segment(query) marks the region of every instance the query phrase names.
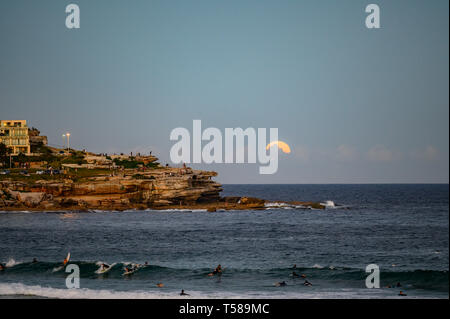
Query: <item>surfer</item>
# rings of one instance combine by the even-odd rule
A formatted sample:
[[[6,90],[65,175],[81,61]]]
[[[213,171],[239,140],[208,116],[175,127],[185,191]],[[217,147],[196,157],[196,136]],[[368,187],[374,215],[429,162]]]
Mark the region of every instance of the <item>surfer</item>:
[[[63,266],[65,266],[68,262],[70,257],[69,256],[65,258],[63,262]]]
[[[222,266],[219,264],[215,269],[213,272],[214,276],[216,274],[221,274],[222,272]]]
[[[399,281],[396,285],[396,287],[402,287],[401,283]]]
[[[306,279],[307,278],[305,274],[303,274],[302,273],[301,278]]]
[[[208,276],[221,275],[223,270],[221,265],[219,264],[214,270],[214,271],[208,274]]]
[[[35,258],[33,258],[32,263],[36,263],[39,261]]]
[[[398,295],[401,296],[406,296],[408,295],[402,292],[404,291],[400,291]]]
[[[157,283],[156,287],[157,286],[159,288],[163,288],[164,286],[164,284],[162,283]]]
[[[296,269],[297,267],[295,263],[292,268],[292,269]]]
[[[108,269],[111,267],[107,264],[103,263],[101,265],[101,270],[103,271]]]
[[[299,277],[299,275],[294,271],[293,273],[292,271],[292,276],[295,277]]]
[[[305,286],[312,286],[312,285],[309,281],[305,280],[306,281],[302,284]]]
[[[0,271],[2,271],[6,268],[4,264],[2,263],[0,263]]]
[[[53,272],[61,271],[66,265],[69,261],[71,256],[70,251],[67,256],[63,261],[61,266],[53,268]]]
[[[287,283],[284,281],[276,283],[277,288],[278,287],[287,286]]]
[[[186,291],[183,290],[181,290],[180,296],[188,296],[190,295],[184,292]]]

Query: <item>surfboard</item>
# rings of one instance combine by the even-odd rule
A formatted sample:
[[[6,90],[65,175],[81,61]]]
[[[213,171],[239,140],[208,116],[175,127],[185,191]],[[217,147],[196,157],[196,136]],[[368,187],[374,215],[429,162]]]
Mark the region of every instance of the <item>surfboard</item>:
[[[95,272],[95,273],[100,274],[104,274],[108,272],[112,269],[115,264],[110,264],[108,268],[102,268],[100,265],[100,268],[96,271]]]
[[[55,267],[53,270],[53,272],[57,272],[62,270],[69,261],[71,256],[70,252],[69,252],[66,258],[63,262],[63,265],[59,266],[60,267]]]
[[[125,271],[122,275],[124,276],[133,274],[136,270],[137,269],[133,269],[129,271]]]

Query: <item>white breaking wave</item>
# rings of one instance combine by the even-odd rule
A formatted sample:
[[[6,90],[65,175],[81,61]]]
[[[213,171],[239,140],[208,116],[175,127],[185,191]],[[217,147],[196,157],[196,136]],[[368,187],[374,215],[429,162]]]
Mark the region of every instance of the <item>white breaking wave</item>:
[[[13,258],[10,258],[5,264],[6,267],[8,267],[6,268],[11,267],[21,264],[22,262],[15,261]]]
[[[305,209],[308,207],[301,205],[294,205],[286,203],[274,202],[269,202],[265,204],[266,209]]]
[[[227,298],[279,298],[279,295],[273,295],[263,294],[256,292],[249,292],[244,294],[223,292],[209,292],[187,291],[190,296],[180,296],[178,291],[166,292],[160,291],[156,292],[142,291],[128,291],[98,290],[85,288],[75,289],[62,289],[58,288],[44,287],[37,285],[30,286],[19,283],[4,284],[0,283],[0,295],[7,296],[21,295],[62,299],[185,299],[189,298],[204,299]],[[288,294],[283,297],[290,298],[296,298],[303,297],[296,294]]]
[[[314,268],[319,269],[323,269],[324,267],[319,264],[315,264],[311,267]]]
[[[265,203],[265,207],[284,207],[289,206],[289,205],[285,203],[273,202],[267,202],[269,203]]]
[[[328,201],[325,201],[325,203],[321,203],[321,205],[325,206],[327,209],[332,208],[336,208],[336,206],[334,202],[330,200],[326,200]]]
[[[250,291],[242,293],[222,292],[208,292],[186,291],[190,296],[180,296],[178,291],[160,291],[156,292],[144,291],[126,291],[100,290],[84,288],[76,289],[65,289],[46,287],[35,285],[25,285],[21,283],[10,283],[8,284],[0,283],[0,296],[8,296],[14,298],[14,296],[20,296],[39,297],[61,299],[188,299],[192,298],[197,299],[224,299],[228,298],[235,299],[241,299],[245,298],[252,299],[256,298],[261,299],[283,298],[286,299],[309,299],[326,298],[324,299],[336,298],[340,299],[345,298],[404,298],[396,295],[386,294],[386,290],[380,289],[354,289],[350,288],[335,290],[328,289],[314,292],[308,289],[310,292],[288,292],[281,290],[276,290],[276,292],[264,292]],[[423,298],[423,296],[408,296],[407,298]]]
[[[147,209],[146,212],[207,212],[207,209],[169,209],[159,210],[151,209]]]

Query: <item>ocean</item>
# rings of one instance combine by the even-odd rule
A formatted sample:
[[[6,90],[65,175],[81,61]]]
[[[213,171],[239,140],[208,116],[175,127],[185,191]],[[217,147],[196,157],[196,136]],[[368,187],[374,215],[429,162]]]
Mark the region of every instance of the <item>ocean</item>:
[[[223,196],[250,196],[273,200],[295,200],[318,201],[328,205],[325,210],[270,206],[266,210],[248,211],[218,211],[213,213],[200,210],[138,211],[112,212],[60,212],[56,213],[0,212],[0,262],[6,264],[6,269],[0,272],[0,298],[449,298],[449,185],[389,184],[371,185],[224,185]],[[80,289],[67,289],[65,270],[55,271],[69,251],[71,255],[70,264],[78,264],[80,271]],[[366,289],[366,267],[375,263],[380,269],[380,289]],[[139,268],[134,274],[123,276],[125,265],[142,264],[146,262],[148,266]],[[102,262],[111,264],[111,270],[104,274],[96,274]],[[224,269],[221,276],[207,276],[219,263]],[[304,286],[304,278],[292,276],[293,271],[299,275],[304,274],[312,286]],[[182,288],[189,296],[178,296]],[[280,287],[275,284],[283,281],[287,284]],[[397,296],[401,289],[407,296]],[[401,287],[387,288],[399,283]]]

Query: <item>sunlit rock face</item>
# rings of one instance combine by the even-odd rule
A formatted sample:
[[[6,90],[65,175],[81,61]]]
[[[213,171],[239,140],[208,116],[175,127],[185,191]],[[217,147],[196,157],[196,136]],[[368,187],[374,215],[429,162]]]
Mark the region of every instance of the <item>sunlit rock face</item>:
[[[58,180],[41,180],[30,182],[7,180],[0,182],[0,207],[30,207],[46,209],[50,208],[111,209],[147,208],[173,205],[195,205],[199,203],[211,203],[219,200],[222,188],[220,184],[211,179],[218,173],[187,169],[165,168],[138,174],[132,174],[122,173],[118,176],[97,176],[81,181],[75,181],[70,179]]]

